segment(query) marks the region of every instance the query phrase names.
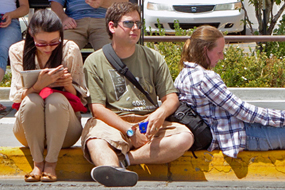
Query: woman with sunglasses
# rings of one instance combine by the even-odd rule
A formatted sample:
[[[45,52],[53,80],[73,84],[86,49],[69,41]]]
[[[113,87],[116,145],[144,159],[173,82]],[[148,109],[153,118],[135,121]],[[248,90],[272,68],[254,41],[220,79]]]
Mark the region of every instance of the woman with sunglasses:
[[[63,29],[61,21],[56,14],[52,11],[45,9],[36,12],[31,19],[28,28],[28,32],[25,40],[12,45],[9,50],[9,54],[11,62],[12,80],[10,95],[10,99],[14,102],[13,107],[17,109],[16,120],[13,131],[17,139],[25,146],[30,148],[34,163],[34,168],[29,174],[25,175],[25,182],[33,182],[37,181],[50,182],[58,180],[55,171],[59,153],[61,149],[74,145],[80,137],[82,129],[80,118],[80,111],[87,111],[84,106],[86,102],[85,98],[88,93],[85,83],[81,53],[78,47],[74,42],[63,40]],[[42,69],[39,74],[37,81],[29,88],[24,88],[22,84],[20,71],[33,70]],[[47,152],[45,158],[43,153],[46,146]]]

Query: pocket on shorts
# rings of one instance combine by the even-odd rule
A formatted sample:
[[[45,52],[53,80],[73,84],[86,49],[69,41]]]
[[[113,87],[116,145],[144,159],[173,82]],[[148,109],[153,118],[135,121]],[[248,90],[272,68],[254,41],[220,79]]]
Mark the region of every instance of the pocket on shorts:
[[[246,150],[253,151],[266,151],[270,150],[270,146],[267,139],[266,138],[262,138],[254,137],[247,136],[246,146]]]

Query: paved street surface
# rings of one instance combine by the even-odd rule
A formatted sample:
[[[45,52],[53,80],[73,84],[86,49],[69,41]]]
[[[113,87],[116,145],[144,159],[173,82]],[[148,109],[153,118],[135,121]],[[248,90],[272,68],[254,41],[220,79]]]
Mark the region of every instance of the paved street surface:
[[[43,183],[39,182],[35,183],[26,183],[22,180],[0,180],[0,189],[15,190],[27,190],[44,189],[67,190],[72,189],[77,190],[112,189],[125,190],[123,189],[148,190],[152,189],[161,190],[175,190],[179,189],[196,190],[261,190],[278,190],[285,189],[285,182],[246,182],[242,181],[236,182],[237,181],[227,182],[221,182],[217,181],[213,182],[165,182],[161,181],[157,182],[157,181],[152,182],[148,181],[139,181],[137,185],[133,187],[122,187],[110,188],[102,186],[95,182],[73,182],[75,181],[69,182],[69,181],[50,183]]]

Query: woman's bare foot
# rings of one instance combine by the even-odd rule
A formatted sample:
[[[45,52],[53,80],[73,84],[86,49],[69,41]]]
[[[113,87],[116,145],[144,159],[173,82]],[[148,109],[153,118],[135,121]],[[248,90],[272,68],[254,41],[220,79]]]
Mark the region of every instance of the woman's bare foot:
[[[58,162],[53,163],[45,162],[44,168],[44,172],[53,175],[51,176],[56,176],[56,171],[55,170],[57,163]]]
[[[1,104],[0,105],[0,111],[2,111],[6,109],[6,106],[5,106]]]
[[[30,174],[34,175],[38,175],[41,176],[44,169],[44,162],[34,162],[34,166],[33,170]]]

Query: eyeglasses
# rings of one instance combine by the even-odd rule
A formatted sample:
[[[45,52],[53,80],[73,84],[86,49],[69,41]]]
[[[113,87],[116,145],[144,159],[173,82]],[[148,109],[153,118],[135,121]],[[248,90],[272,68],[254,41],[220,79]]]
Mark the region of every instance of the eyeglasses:
[[[124,27],[128,28],[132,28],[134,25],[135,23],[137,27],[139,29],[141,29],[142,23],[141,21],[134,21],[136,22],[132,21],[119,21],[122,22]]]
[[[33,43],[36,45],[34,46],[40,47],[53,46],[59,45],[61,43],[61,39],[60,38],[57,42],[47,43],[35,43],[37,42]]]

